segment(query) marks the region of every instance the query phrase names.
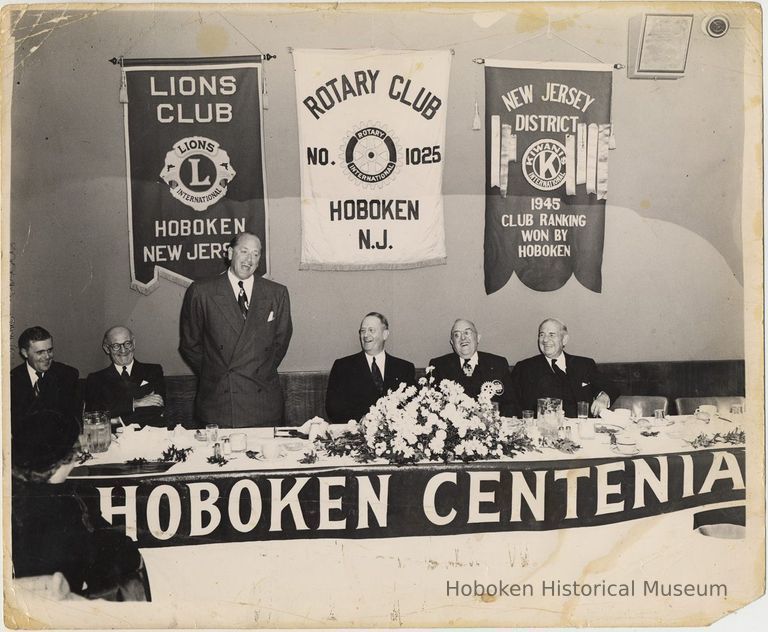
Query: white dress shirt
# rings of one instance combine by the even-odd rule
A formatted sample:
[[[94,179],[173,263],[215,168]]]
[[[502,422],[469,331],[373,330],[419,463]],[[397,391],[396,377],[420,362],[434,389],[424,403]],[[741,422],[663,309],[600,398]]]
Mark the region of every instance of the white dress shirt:
[[[231,285],[236,300],[238,299],[240,291],[239,282],[242,281],[248,304],[250,307],[254,280],[253,274],[245,280],[240,279],[232,273],[231,269],[227,269],[227,273],[228,279]]]
[[[366,353],[364,354],[368,364],[370,370],[371,370],[373,357],[374,359],[375,357],[377,366],[378,367],[383,379],[385,374],[385,362],[386,354],[383,349],[378,355],[372,356]]]
[[[129,376],[132,374],[132,369],[134,362],[135,361],[131,361],[131,363],[127,365],[122,365],[113,364],[118,374],[122,376],[122,374],[123,366],[127,369],[127,372]]]
[[[471,376],[476,368],[479,360],[478,353],[476,352],[468,359],[469,365],[468,363],[469,369],[469,375]],[[465,367],[465,359],[460,357],[459,357],[461,365],[462,370],[466,373]]]

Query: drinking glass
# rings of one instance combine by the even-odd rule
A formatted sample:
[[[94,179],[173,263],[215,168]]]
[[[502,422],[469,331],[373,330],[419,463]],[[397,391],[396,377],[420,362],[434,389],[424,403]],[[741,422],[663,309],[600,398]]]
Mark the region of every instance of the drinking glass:
[[[111,427],[109,417],[106,412],[99,411],[83,412],[83,430],[84,440],[83,450],[87,449],[92,453],[99,453],[106,452],[109,448],[111,441]]]
[[[577,404],[577,415],[579,419],[584,419],[588,418],[590,406],[589,402],[583,401],[579,401]]]
[[[216,424],[206,424],[206,433],[207,443],[211,444],[215,443],[218,439],[218,434],[219,426]]]
[[[247,437],[245,433],[234,433],[230,435],[230,445],[233,456],[236,454],[241,454],[245,452],[247,448]]]

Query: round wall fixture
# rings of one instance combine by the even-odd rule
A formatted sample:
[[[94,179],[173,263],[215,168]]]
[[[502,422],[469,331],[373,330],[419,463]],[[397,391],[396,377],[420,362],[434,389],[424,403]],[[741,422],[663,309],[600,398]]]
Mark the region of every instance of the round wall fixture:
[[[723,37],[728,31],[730,27],[729,19],[723,15],[712,15],[705,18],[702,23],[702,28],[705,33],[711,37],[716,38]]]

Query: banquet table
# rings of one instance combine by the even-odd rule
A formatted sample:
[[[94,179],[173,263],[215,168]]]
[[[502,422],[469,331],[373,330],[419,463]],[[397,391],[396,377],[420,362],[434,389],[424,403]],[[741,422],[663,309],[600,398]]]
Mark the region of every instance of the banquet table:
[[[692,417],[674,417],[656,429],[630,421],[625,429],[637,439],[638,454],[618,454],[607,433],[576,441],[581,447],[572,455],[548,446],[492,461],[395,465],[384,462],[359,463],[350,457],[319,456],[315,463],[299,462],[311,447],[307,439],[275,438],[271,428],[246,430],[248,450],[264,454],[266,444],[294,444],[272,460],[239,454],[222,465],[207,463],[214,448],[184,429],[127,428],[105,453],[97,454],[72,473],[72,480],[105,517],[137,539],[147,567],[154,603],[128,610],[114,605],[88,610],[90,620],[103,626],[253,627],[428,626],[444,611],[447,625],[585,625],[609,604],[604,598],[577,599],[559,592],[540,600],[463,594],[467,586],[546,584],[563,581],[622,582],[651,580],[685,582],[708,577],[728,585],[733,606],[748,599],[743,566],[755,544],[746,539],[704,537],[701,515],[743,509],[745,494],[745,446],[719,443],[697,449],[690,444],[699,435],[723,434],[743,425],[739,416],[706,424]],[[669,601],[661,596],[637,597],[616,609],[615,625],[652,624]],[[63,628],[83,616],[85,605],[60,605],[57,622]],[[193,449],[184,462],[152,464],[170,446]],[[723,604],[714,600],[697,606],[696,616],[717,616]],[[693,621],[683,607],[665,620],[671,625]],[[140,472],[125,463],[140,458],[147,460]],[[658,435],[643,437],[641,428]],[[220,440],[231,431],[220,430]]]

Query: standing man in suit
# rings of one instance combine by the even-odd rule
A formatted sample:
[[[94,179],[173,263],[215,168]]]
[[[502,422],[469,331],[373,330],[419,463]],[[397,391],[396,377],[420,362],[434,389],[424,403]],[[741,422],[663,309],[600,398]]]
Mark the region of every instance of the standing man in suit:
[[[345,423],[351,419],[360,420],[378,400],[390,390],[396,390],[402,382],[408,385],[415,385],[415,368],[412,363],[386,353],[384,349],[389,333],[388,319],[379,312],[370,312],[362,320],[359,331],[359,336],[362,352],[338,359],[334,363],[329,376],[326,399],[326,410],[331,423]]]
[[[512,374],[518,397],[524,409],[536,410],[538,398],[550,397],[562,399],[564,412],[567,417],[577,417],[577,402],[583,401],[591,402],[591,414],[598,417],[602,410],[608,408],[619,394],[613,385],[602,377],[594,360],[590,358],[570,355],[563,351],[569,340],[567,326],[557,319],[549,318],[541,323],[538,330],[539,355],[520,361],[514,368]]]
[[[229,269],[220,276],[193,283],[187,290],[182,307],[180,329],[180,351],[199,379],[194,409],[197,424],[216,423],[223,427],[275,426],[283,423],[284,405],[277,369],[287,351],[292,332],[289,295],[285,286],[254,275],[261,257],[262,245],[258,236],[246,231],[237,235],[228,248]]]
[[[19,352],[25,362],[13,369],[10,376],[11,396],[11,417],[13,422],[19,421],[30,413],[41,410],[54,410],[64,415],[81,421],[81,403],[77,369],[55,361],[52,335],[42,327],[34,326],[23,331],[18,340]]]
[[[85,392],[86,410],[93,411],[107,411],[111,418],[120,417],[125,424],[135,423],[143,426],[147,425],[164,427],[166,425],[163,417],[164,409],[165,385],[162,367],[158,364],[145,364],[135,359],[135,338],[130,329],[122,326],[115,326],[105,332],[101,347],[111,360],[110,366],[87,376]]]
[[[501,385],[502,392],[493,396],[492,401],[498,403],[500,415],[510,417],[516,415],[518,408],[510,379],[509,364],[505,357],[477,350],[481,337],[472,321],[460,318],[454,322],[451,331],[450,343],[454,352],[430,360],[429,364],[434,367],[433,376],[437,385],[445,378],[462,385],[466,394],[473,398],[477,398],[486,382],[496,382]]]

